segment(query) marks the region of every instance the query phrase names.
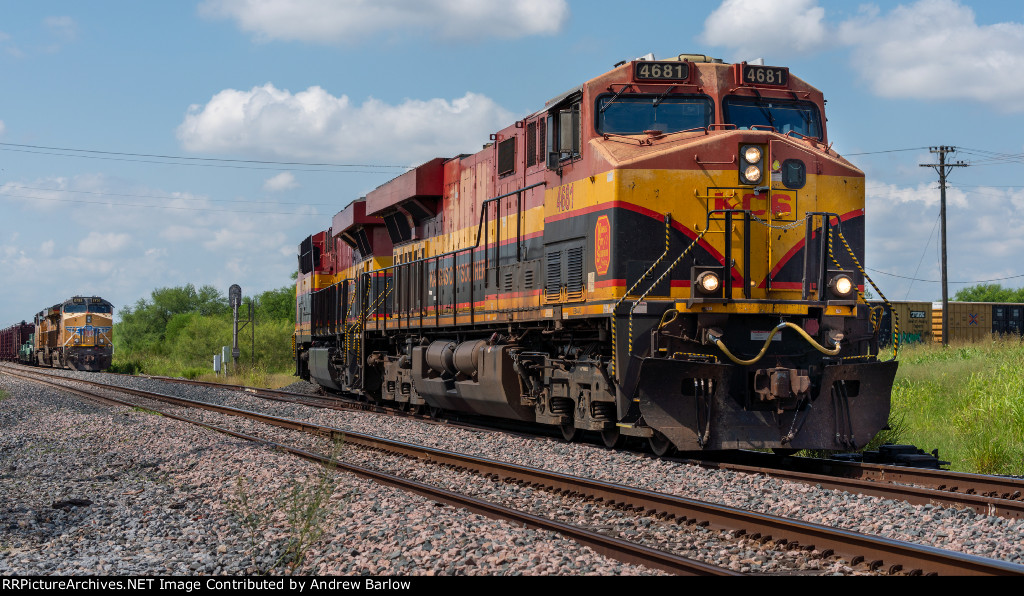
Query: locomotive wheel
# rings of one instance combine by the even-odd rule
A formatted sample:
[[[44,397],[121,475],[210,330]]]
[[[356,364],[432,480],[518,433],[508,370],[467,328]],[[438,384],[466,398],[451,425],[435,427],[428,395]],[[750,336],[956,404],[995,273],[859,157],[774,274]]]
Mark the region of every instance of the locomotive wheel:
[[[608,449],[616,449],[621,447],[625,442],[626,437],[621,434],[617,426],[613,428],[604,430],[601,433],[601,437],[604,444]]]
[[[431,418],[437,420],[441,418],[443,414],[443,409],[439,407],[429,406],[429,414]]]
[[[669,439],[659,432],[655,431],[654,435],[649,438],[649,443],[652,453],[658,457],[662,457],[669,453],[673,446]]]
[[[576,428],[571,420],[570,422],[561,425],[560,427],[563,437],[566,442],[571,443],[575,441],[580,437],[582,433],[581,429]]]

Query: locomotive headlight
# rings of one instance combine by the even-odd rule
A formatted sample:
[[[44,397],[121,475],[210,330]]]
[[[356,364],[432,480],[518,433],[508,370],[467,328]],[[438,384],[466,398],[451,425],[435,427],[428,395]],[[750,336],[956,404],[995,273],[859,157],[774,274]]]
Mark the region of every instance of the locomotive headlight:
[[[848,276],[844,274],[840,274],[832,279],[829,285],[832,293],[838,297],[846,297],[851,293],[854,287],[852,279]]]
[[[739,148],[740,163],[739,161],[739,182],[742,184],[757,184],[761,182],[763,176],[764,164],[764,153],[761,147],[757,145],[744,145]]]
[[[720,279],[713,271],[705,271],[698,276],[696,281],[700,290],[705,293],[711,294],[717,291],[720,285]]]

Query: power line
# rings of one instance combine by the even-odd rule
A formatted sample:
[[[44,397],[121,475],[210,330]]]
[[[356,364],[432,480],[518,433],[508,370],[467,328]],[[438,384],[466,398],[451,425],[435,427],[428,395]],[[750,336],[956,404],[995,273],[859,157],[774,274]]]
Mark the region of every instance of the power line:
[[[915,270],[914,274],[915,278],[922,264],[928,248],[930,245],[931,240],[935,233],[935,231],[940,219],[939,214],[937,216],[928,240],[925,246],[918,264]],[[913,280],[912,283],[909,285],[905,299],[907,299],[913,286]]]
[[[895,274],[868,267],[864,268],[879,274],[881,274],[902,279],[928,283],[942,283],[942,280],[935,280],[923,279]],[[1024,277],[1024,274],[984,280],[968,281],[947,281],[947,283],[956,284],[973,284],[986,283],[998,281],[1003,281],[1011,279],[1015,279]]]
[[[242,214],[266,214],[300,216],[310,216],[323,217],[323,213],[272,212],[270,211],[246,211],[223,209],[210,209],[194,207],[187,207],[164,205],[138,204],[122,203],[98,201],[92,201],[77,199],[65,199],[50,197],[41,197],[22,195],[7,193],[0,193],[1,196],[47,201],[64,202],[82,204],[103,205],[121,207],[134,207],[164,209],[187,211],[195,211],[229,213]]]
[[[9,184],[0,186],[0,195],[7,196],[17,196],[23,198],[39,198],[45,200],[45,197],[26,197],[22,195],[13,195],[4,191],[10,189],[33,190],[43,192],[71,193],[135,198],[147,198],[177,201],[203,201],[216,202],[237,203],[239,202],[231,199],[212,199],[196,197],[189,197],[162,195],[147,195],[66,189],[33,187],[20,185]],[[306,203],[275,201],[246,201],[247,204],[284,205],[316,206],[337,207],[338,203]]]
[[[996,165],[1014,163],[1024,163],[1024,154],[1011,154],[994,152],[985,150],[960,148],[961,152],[972,155],[976,155],[984,159],[970,161],[969,164],[973,166],[980,165]]]
[[[869,155],[889,153],[900,152],[912,151],[916,151],[928,149],[928,147],[913,147],[915,148],[896,149],[875,151],[871,152],[849,153],[842,154],[845,156],[856,156]]]
[[[0,146],[10,146],[34,148],[41,150],[95,154],[110,156],[126,156],[136,158],[155,158],[165,160],[178,160],[202,162],[219,162],[245,164],[257,164],[281,166],[299,166],[345,168],[399,168],[405,170],[413,169],[408,166],[396,166],[384,164],[345,164],[302,162],[279,162],[259,160],[238,160],[223,158],[202,158],[178,156],[166,156],[151,154],[136,154],[124,152],[107,152],[96,150],[83,150],[83,148],[77,148],[39,145],[35,144],[21,144],[10,142],[0,142]]]
[[[72,158],[154,164],[161,165],[170,165],[198,167],[240,169],[255,170],[283,171],[318,172],[347,173],[371,173],[380,174],[385,172],[379,171],[343,170],[316,168],[272,167],[248,166],[217,163],[200,163],[165,161],[159,161],[148,159],[136,159],[121,157],[108,157],[96,155],[76,155],[17,149],[0,147],[0,150]]]

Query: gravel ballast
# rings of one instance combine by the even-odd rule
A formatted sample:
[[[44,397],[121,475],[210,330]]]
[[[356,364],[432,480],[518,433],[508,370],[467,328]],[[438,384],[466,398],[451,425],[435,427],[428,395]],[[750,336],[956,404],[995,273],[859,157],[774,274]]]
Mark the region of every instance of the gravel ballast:
[[[9,395],[0,405],[0,523],[7,525],[0,539],[0,574],[236,574],[268,571],[329,574],[633,574],[658,572],[619,563],[553,535],[516,528],[343,474],[333,489],[323,537],[304,549],[305,561],[292,570],[283,554],[288,537],[287,504],[278,502],[303,478],[309,494],[321,476],[316,467],[269,449],[137,410],[96,406],[50,389],[0,376],[0,387]],[[295,418],[370,434],[636,486],[891,538],[1020,563],[1024,552],[1024,522],[931,506],[918,506],[727,471],[708,470],[628,452],[613,452],[591,445],[568,445],[551,439],[469,431],[365,413],[331,411],[267,401],[242,393],[67,371],[63,375],[106,381]],[[742,541],[718,545],[718,535],[667,538],[668,542],[693,541],[687,548],[701,557],[746,572],[769,572],[778,568],[780,555]],[[594,522],[595,513],[545,503],[555,517],[576,523]],[[847,573],[841,565],[823,566],[794,552],[792,563],[809,572]],[[628,536],[630,521],[602,521],[611,531]],[[404,475],[427,474],[409,463],[386,465],[405,469]],[[495,500],[520,498],[483,485]],[[342,459],[362,459],[354,450]],[[246,511],[240,505],[243,496],[250,500]]]
[[[551,533],[530,530],[489,519],[347,475],[340,475],[329,491],[328,514],[320,540],[304,549],[305,561],[293,569],[285,548],[296,524],[287,520],[295,494],[315,494],[321,474],[319,467],[271,449],[132,408],[96,406],[47,388],[0,375],[0,389],[8,396],[0,402],[0,521],[0,574],[67,575],[77,574],[152,575],[260,574],[265,573],[408,575],[595,574],[629,575],[661,573],[619,563]],[[246,513],[255,518],[252,531],[243,521]]]

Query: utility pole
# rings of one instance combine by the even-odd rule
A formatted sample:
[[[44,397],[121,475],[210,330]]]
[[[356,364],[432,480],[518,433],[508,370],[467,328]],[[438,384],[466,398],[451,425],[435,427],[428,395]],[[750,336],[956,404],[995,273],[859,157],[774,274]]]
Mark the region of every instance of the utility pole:
[[[946,177],[951,171],[953,167],[966,167],[970,165],[962,161],[954,163],[946,163],[946,154],[955,152],[957,147],[951,146],[929,147],[930,152],[939,155],[939,164],[920,164],[920,167],[932,167],[939,174],[940,197],[941,243],[941,275],[943,312],[942,319],[942,346],[948,346],[948,320],[949,322],[947,267],[946,184]]]

